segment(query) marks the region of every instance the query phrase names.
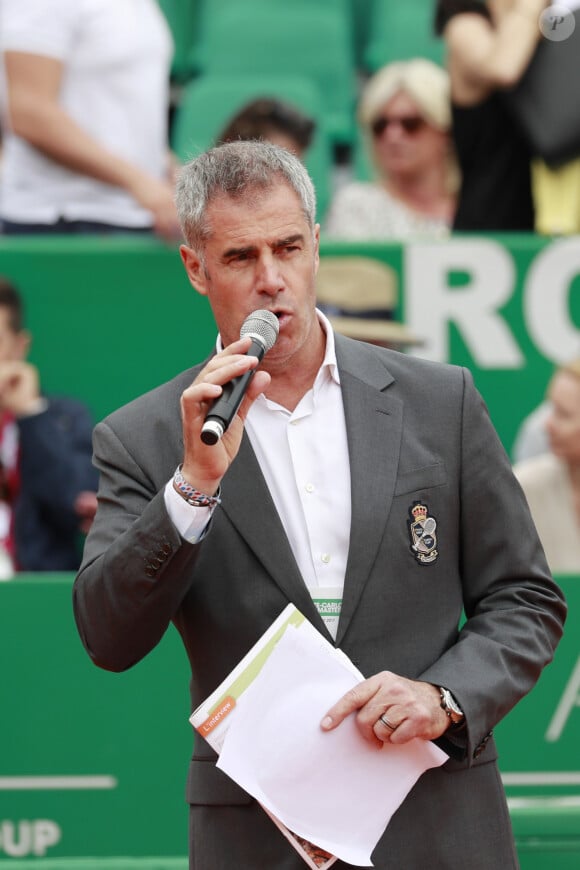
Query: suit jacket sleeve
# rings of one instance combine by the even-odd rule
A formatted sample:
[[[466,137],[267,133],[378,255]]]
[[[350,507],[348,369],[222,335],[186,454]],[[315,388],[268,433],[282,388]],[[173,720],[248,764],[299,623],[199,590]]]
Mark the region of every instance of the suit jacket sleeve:
[[[179,460],[181,447],[174,432],[162,433],[159,442],[167,447],[166,454],[156,450],[148,468],[125,445],[128,439],[119,435],[111,421],[104,421],[96,426],[93,436],[93,460],[99,472],[99,508],[86,542],[82,564],[73,589],[73,606],[81,639],[94,662],[107,670],[122,671],[137,663],[160,641],[177,611],[191,581],[191,570],[195,563],[198,546],[190,544],[182,539],[167,514],[163,494],[165,483],[171,477]],[[143,426],[143,415],[149,413],[141,411],[130,417],[128,427],[132,432],[137,455],[140,446],[150,435],[148,428]]]
[[[461,423],[460,473],[459,477],[460,531],[459,563],[465,620],[455,643],[431,666],[421,674],[421,679],[451,688],[465,712],[468,725],[466,749],[469,759],[487,734],[535,684],[543,668],[552,658],[561,635],[566,611],[562,593],[551,577],[524,495],[513,474],[510,462],[491,423],[482,399],[473,386],[471,374],[464,371],[465,386]]]

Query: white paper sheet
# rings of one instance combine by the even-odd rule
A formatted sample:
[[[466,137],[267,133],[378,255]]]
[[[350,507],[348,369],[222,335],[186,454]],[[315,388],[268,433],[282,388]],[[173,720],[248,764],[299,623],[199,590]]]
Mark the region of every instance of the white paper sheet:
[[[335,731],[323,732],[319,724],[327,710],[360,680],[352,670],[325,650],[315,638],[290,626],[277,644],[258,676],[240,698],[222,747],[217,765],[291,830],[348,863],[360,866],[372,866],[371,853],[396,809],[423,771],[446,762],[448,756],[432,743],[420,740],[401,746],[384,745],[382,749],[375,748],[360,736],[352,714]]]

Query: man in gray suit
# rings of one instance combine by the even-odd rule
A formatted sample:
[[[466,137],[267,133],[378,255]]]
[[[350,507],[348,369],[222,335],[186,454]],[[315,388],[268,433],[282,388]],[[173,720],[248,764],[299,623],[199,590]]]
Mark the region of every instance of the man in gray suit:
[[[312,184],[300,161],[280,147],[243,141],[210,150],[183,169],[177,194],[185,241],[180,253],[192,285],[209,300],[219,331],[217,352],[204,362],[111,415],[94,430],[95,462],[100,472],[99,506],[74,590],[75,615],[82,639],[95,664],[117,672],[132,666],[156,646],[171,622],[178,628],[190,661],[192,709],[211,693],[290,601],[369,677],[328,711],[319,727],[337,728],[345,716],[354,714],[362,737],[376,744],[401,744],[414,738],[437,741],[452,757],[443,767],[424,773],[390,822],[373,855],[376,868],[505,870],[518,867],[491,729],[532,688],[559,641],[565,616],[563,596],[552,580],[524,498],[467,370],[423,361],[336,335],[314,306],[319,237]],[[190,809],[190,866],[196,870],[300,870],[304,863],[255,801],[215,767],[215,752],[197,736],[186,790]],[[246,355],[251,339],[239,338],[242,322],[258,308],[277,316],[280,336],[257,369],[234,421],[214,446],[199,436],[209,407],[233,378],[257,367],[257,358]],[[336,622],[324,622],[320,601],[331,598],[340,614]]]

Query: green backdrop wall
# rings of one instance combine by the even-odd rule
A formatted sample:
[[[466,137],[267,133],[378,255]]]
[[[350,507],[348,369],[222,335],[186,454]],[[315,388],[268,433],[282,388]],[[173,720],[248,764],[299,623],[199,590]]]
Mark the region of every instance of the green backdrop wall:
[[[177,248],[146,239],[37,239],[0,237],[0,271],[18,283],[28,304],[28,321],[34,336],[32,359],[39,364],[46,391],[65,392],[87,399],[97,420],[113,409],[199,360],[214,345],[215,329],[207,301],[195,293],[184,274]],[[366,254],[390,265],[398,297],[397,312],[425,342],[418,352],[429,357],[469,366],[488,404],[493,421],[508,451],[520,421],[541,399],[554,365],[580,353],[580,238],[553,240],[531,236],[508,235],[501,237],[457,236],[445,241],[407,244],[355,245],[322,244],[322,255]]]

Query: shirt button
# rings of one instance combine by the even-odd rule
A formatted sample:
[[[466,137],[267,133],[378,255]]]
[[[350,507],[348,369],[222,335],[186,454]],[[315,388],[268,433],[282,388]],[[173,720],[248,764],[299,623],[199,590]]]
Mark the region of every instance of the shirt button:
[[[315,492],[314,491],[315,487],[314,486],[312,483],[307,483],[305,486],[305,490],[309,493]]]
[[[323,555],[322,553],[321,559],[323,563],[327,564],[330,562],[331,558],[330,554],[326,553],[324,553]]]

